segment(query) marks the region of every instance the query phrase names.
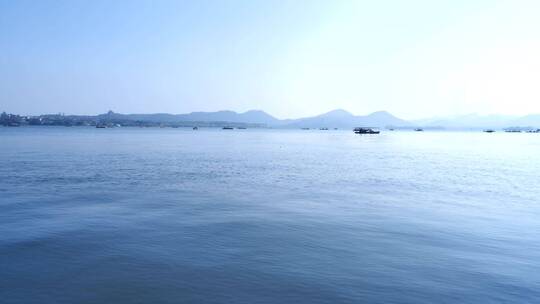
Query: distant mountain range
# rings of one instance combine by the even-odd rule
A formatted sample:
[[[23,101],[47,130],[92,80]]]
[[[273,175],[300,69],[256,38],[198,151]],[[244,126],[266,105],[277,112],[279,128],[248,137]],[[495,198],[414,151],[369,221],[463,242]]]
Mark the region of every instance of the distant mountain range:
[[[162,122],[168,123],[183,122],[222,122],[241,123],[254,124],[275,125],[280,123],[281,121],[268,114],[263,111],[256,110],[252,110],[242,113],[237,113],[233,111],[201,112],[194,112],[187,114],[168,114],[164,113],[152,114],[121,114],[110,111],[105,114],[98,115],[98,118],[105,119],[136,120],[139,121]]]
[[[512,127],[531,128],[540,128],[540,114],[520,117],[514,116],[492,115],[485,116],[473,114],[443,118],[435,118],[411,121],[404,120],[384,111],[375,112],[368,115],[354,115],[342,109],[338,109],[317,116],[297,119],[278,119],[260,110],[253,110],[242,113],[231,111],[203,112],[194,112],[186,114],[169,114],[165,113],[149,114],[121,114],[110,111],[107,113],[94,116],[84,115],[65,115],[59,114],[34,116],[30,117],[3,113],[0,117],[0,124],[5,125],[29,124],[46,125],[95,125],[100,123],[117,124],[128,126],[153,126],[157,125],[174,126],[232,126],[290,128],[352,128],[356,127],[393,128],[413,128],[417,127],[428,128],[455,129],[471,129],[494,128],[499,129]]]
[[[106,114],[99,115],[100,118],[109,118],[113,117],[118,119],[173,123],[184,122],[212,122],[254,124],[271,127],[294,128],[340,128],[371,127],[383,128],[385,127],[406,128],[422,127],[427,128],[460,129],[502,128],[513,127],[540,127],[540,115],[530,115],[521,117],[497,115],[490,115],[484,116],[476,114],[472,114],[443,118],[436,118],[408,121],[397,117],[385,111],[380,111],[365,115],[355,115],[340,108],[317,116],[295,119],[280,120],[260,110],[253,110],[242,113],[231,111],[205,112],[194,112],[187,114],[121,114],[110,112]]]
[[[365,116],[356,116],[344,110],[336,110],[313,117],[281,120],[274,117],[263,111],[257,110],[253,110],[242,113],[238,113],[231,111],[205,112],[194,112],[187,114],[120,114],[110,111],[106,114],[97,115],[100,120],[116,120],[120,121],[129,120],[159,122],[169,123],[190,122],[222,122],[264,125],[270,127],[295,128],[352,128],[360,126],[373,127],[385,127],[389,126],[404,127],[412,127],[411,123],[396,117],[387,112],[382,111],[373,113]]]
[[[397,117],[385,111],[380,111],[365,115],[355,115],[340,108],[317,116],[304,118],[280,120],[260,110],[253,110],[242,113],[231,111],[203,112],[194,112],[186,114],[120,114],[111,112],[97,116],[101,118],[114,118],[124,120],[133,120],[170,123],[189,122],[214,122],[264,125],[270,127],[295,128],[338,128],[373,127],[382,128],[386,127],[405,128],[421,127],[428,128],[461,129],[499,128],[516,127],[531,127],[536,128],[540,127],[540,114],[520,117],[513,116],[491,115],[484,116],[476,114],[472,114],[443,118],[436,118],[408,121]]]
[[[307,128],[318,128],[322,127],[331,128],[343,128],[366,127],[386,127],[390,126],[401,127],[409,127],[413,125],[411,123],[396,117],[385,111],[375,112],[365,116],[356,116],[344,110],[335,110],[330,112],[313,117],[292,120],[284,125],[288,127]]]

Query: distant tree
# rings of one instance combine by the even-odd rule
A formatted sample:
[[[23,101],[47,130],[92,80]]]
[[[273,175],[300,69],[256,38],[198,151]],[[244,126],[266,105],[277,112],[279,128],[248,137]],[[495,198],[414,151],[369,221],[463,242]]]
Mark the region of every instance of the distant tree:
[[[0,125],[2,125],[7,126],[7,125],[9,122],[9,116],[6,112],[2,112],[0,115]]]

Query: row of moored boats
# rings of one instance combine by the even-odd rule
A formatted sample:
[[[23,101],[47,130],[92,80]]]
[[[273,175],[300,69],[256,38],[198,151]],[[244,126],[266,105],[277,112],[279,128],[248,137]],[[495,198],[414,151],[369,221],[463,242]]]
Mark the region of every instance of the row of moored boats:
[[[540,129],[531,129],[527,130],[517,129],[505,129],[504,132],[509,133],[523,133],[521,132],[530,133],[540,133]],[[483,131],[487,133],[495,133],[496,131],[492,129],[487,129]]]

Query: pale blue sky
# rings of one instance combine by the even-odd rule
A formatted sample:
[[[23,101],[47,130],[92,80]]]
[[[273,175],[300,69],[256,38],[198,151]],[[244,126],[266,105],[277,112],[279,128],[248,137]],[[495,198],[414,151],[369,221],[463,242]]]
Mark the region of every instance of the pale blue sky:
[[[22,1],[0,0],[0,110],[24,114],[54,113],[95,114],[111,109],[125,113],[183,112],[200,111],[261,109],[281,118],[307,116],[338,108],[344,108],[358,115],[384,109],[406,119],[477,112],[521,115],[540,111],[540,1],[458,1],[298,1]]]

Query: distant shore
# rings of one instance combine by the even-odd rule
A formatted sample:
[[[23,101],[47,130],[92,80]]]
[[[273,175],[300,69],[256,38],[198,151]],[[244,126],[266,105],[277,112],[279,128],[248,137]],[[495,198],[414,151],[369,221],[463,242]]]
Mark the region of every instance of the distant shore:
[[[33,116],[3,113],[0,114],[0,126],[12,127],[25,126],[80,126],[109,128],[114,127],[168,127],[177,128],[202,127],[221,128],[225,127],[242,128],[269,128],[292,129],[352,129],[358,127],[364,127],[394,130],[412,130],[420,128],[426,130],[485,130],[536,131],[540,126],[532,116],[523,121],[508,121],[507,124],[458,125],[454,123],[449,125],[423,122],[409,122],[398,118],[385,111],[380,111],[364,116],[356,116],[344,110],[336,110],[313,117],[281,120],[273,117],[262,111],[253,110],[242,113],[238,113],[231,111],[205,112],[194,112],[187,114],[121,114],[110,111],[106,113],[97,115],[80,115],[48,114]]]

